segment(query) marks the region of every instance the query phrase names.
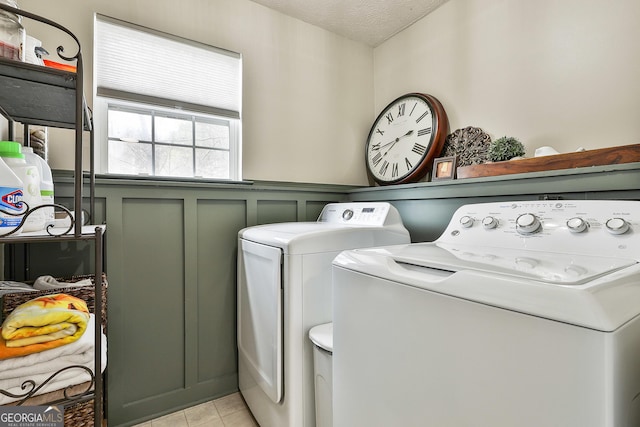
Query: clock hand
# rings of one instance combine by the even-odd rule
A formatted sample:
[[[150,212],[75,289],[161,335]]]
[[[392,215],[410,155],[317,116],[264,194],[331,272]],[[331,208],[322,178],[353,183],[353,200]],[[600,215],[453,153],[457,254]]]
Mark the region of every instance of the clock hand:
[[[393,144],[397,143],[400,139],[410,135],[413,133],[413,130],[409,130],[408,132],[401,136],[396,138],[392,141],[388,143],[381,146],[380,148],[383,148],[391,144]]]
[[[385,147],[391,145],[386,151],[383,155],[383,156],[387,154],[393,147],[393,146],[403,138],[409,136],[413,133],[413,130],[409,130],[408,132],[401,136],[388,143],[381,146],[380,149],[384,148]]]

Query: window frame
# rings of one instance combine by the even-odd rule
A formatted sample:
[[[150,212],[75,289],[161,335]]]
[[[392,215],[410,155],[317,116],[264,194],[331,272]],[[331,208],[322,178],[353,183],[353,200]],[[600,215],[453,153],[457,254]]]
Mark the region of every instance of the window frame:
[[[97,173],[112,176],[138,178],[154,178],[174,180],[221,181],[242,181],[240,154],[240,132],[241,124],[239,119],[180,109],[172,109],[156,105],[145,104],[138,102],[95,95],[94,100],[94,138],[97,143],[95,153],[95,162],[97,169]],[[156,116],[178,118],[182,119],[192,117],[197,117],[203,122],[227,122],[229,126],[229,148],[226,150],[213,147],[208,149],[215,151],[229,151],[229,178],[210,178],[198,176],[186,177],[178,177],[155,174],[155,160],[154,147],[159,146],[176,146],[176,144],[154,141],[141,141],[151,146],[154,164],[152,166],[153,174],[140,173],[136,174],[121,174],[109,172],[108,165],[109,152],[108,115],[110,105],[124,111],[151,113],[152,117]],[[184,147],[188,147],[195,152],[196,148],[204,148],[196,145],[194,133],[191,145],[180,145]]]

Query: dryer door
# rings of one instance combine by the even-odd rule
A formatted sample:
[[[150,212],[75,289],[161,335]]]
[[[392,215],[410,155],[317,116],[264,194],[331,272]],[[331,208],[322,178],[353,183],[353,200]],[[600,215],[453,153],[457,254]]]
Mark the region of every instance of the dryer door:
[[[249,374],[273,402],[277,403],[281,400],[283,391],[282,336],[282,249],[241,239],[238,267],[238,323],[237,327],[239,356],[245,359]]]

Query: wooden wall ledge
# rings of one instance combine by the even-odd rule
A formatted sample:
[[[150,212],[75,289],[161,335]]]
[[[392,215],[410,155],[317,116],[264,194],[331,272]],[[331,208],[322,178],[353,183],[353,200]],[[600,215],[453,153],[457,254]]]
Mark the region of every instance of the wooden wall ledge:
[[[457,167],[457,179],[484,177],[542,171],[568,169],[583,167],[598,166],[627,163],[640,162],[640,144],[628,145],[569,153],[539,157]]]

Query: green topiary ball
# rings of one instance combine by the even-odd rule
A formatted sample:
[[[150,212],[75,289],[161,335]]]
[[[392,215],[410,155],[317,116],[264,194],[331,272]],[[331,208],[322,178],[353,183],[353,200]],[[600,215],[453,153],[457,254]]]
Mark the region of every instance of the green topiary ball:
[[[523,145],[517,138],[504,136],[504,137],[498,139],[491,142],[488,149],[488,160],[494,162],[509,160],[515,157],[523,156],[526,153]]]

